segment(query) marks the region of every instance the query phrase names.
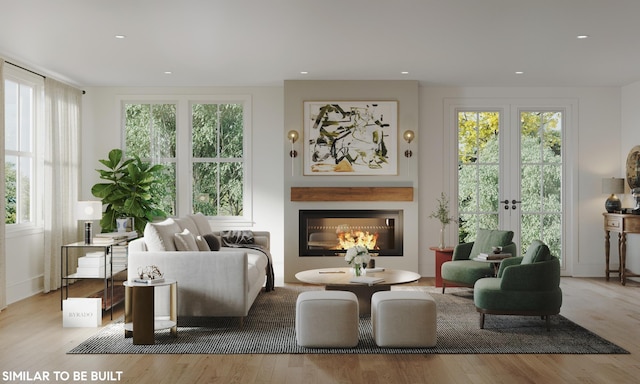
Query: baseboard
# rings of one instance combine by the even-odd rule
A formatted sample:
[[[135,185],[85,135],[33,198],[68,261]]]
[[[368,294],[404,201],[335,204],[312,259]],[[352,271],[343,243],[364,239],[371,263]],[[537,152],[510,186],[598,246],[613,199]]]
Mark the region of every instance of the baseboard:
[[[44,282],[44,275],[39,275],[23,281],[13,284],[7,286],[7,304],[11,304],[24,299],[43,292]]]

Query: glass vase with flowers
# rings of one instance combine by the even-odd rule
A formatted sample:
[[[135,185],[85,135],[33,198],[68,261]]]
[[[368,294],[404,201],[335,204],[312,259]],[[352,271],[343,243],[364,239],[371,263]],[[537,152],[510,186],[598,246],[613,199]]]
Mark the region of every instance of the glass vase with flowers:
[[[371,257],[367,248],[361,245],[357,245],[347,249],[345,257],[346,262],[353,267],[354,273],[357,276],[361,276],[369,261]]]

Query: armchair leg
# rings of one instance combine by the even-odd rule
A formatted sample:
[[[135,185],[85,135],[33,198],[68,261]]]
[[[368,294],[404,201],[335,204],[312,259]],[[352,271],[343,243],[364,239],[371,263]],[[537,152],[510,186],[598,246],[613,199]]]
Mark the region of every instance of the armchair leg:
[[[480,329],[484,329],[485,314],[484,313],[480,313],[479,323]]]
[[[550,316],[548,315],[545,316],[546,320],[546,323],[547,331],[550,332]]]
[[[445,287],[446,285],[443,281],[442,286],[442,294],[446,293],[445,292]]]

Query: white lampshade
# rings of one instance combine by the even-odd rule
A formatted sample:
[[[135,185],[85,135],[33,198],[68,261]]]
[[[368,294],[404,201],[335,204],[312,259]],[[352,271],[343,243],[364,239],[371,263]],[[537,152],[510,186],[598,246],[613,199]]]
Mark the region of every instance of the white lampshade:
[[[624,193],[624,178],[617,178],[611,177],[613,178],[606,178],[602,179],[602,194],[620,194]]]
[[[102,205],[101,201],[78,201],[76,204],[75,215],[77,220],[83,220],[87,221],[94,220],[98,220],[102,218]]]

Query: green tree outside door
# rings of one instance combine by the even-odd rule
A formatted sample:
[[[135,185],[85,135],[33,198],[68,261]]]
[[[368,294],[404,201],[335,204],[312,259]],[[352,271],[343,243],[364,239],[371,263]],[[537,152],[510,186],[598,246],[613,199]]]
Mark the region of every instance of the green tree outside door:
[[[518,123],[505,124],[502,110],[490,111],[457,111],[458,143],[458,188],[459,242],[473,241],[478,228],[515,230],[519,248],[523,252],[534,239],[539,239],[548,244],[554,256],[562,257],[562,212],[562,137],[563,111],[545,110],[518,110]],[[513,133],[517,134],[517,138],[510,138]],[[504,132],[506,124],[511,128]]]

